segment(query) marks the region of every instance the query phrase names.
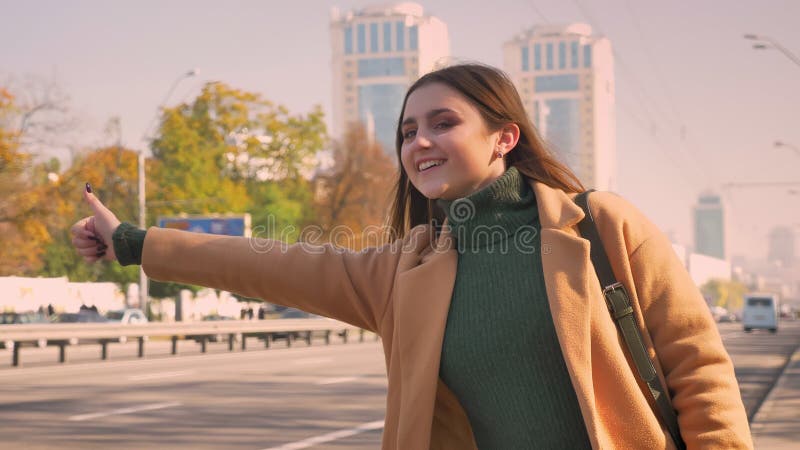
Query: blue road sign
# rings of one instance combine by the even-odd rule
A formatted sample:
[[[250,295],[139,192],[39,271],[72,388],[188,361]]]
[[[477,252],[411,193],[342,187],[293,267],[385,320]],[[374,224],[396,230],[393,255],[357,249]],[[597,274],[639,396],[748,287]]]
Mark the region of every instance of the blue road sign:
[[[209,216],[164,217],[159,219],[158,226],[162,228],[169,228],[202,233],[235,236],[250,236],[250,214],[230,216],[221,216],[217,217]]]

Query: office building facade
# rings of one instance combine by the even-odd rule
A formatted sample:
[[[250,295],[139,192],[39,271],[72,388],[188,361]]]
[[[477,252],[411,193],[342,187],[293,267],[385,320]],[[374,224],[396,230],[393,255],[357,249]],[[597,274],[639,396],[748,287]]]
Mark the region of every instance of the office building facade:
[[[699,196],[698,201],[694,208],[694,228],[695,252],[699,254],[710,256],[721,259],[726,259],[725,230],[725,215],[722,201],[719,195],[711,193],[704,193]]]
[[[573,24],[566,26],[537,26],[516,36],[504,44],[504,68],[516,85],[528,115],[550,148],[567,164],[587,187],[603,190],[616,190],[616,134],[614,60],[611,44],[607,38],[593,35],[591,27],[585,24]]]
[[[769,262],[780,264],[783,267],[793,267],[796,261],[795,246],[795,231],[789,227],[782,226],[773,228],[770,232],[768,237],[769,241],[767,258]]]
[[[331,10],[331,29],[333,85],[333,136],[340,138],[349,124],[359,122],[366,126],[369,135],[374,137],[395,160],[395,134],[404,96],[408,87],[421,76],[447,61],[450,50],[448,31],[445,23],[435,17],[425,15],[422,6],[414,3],[399,3],[386,6],[374,6],[342,13],[335,9]]]

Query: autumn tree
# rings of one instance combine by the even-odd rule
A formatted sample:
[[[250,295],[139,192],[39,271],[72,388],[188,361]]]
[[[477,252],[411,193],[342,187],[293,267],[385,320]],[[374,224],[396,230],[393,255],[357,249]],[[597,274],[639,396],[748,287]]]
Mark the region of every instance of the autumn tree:
[[[0,233],[3,237],[3,244],[0,248],[0,275],[31,275],[41,268],[44,246],[52,240],[46,226],[47,218],[58,211],[59,203],[53,196],[54,187],[48,173],[34,170],[34,160],[31,154],[23,150],[25,142],[31,132],[30,125],[38,115],[48,113],[52,105],[46,104],[21,106],[8,89],[0,86]]]
[[[28,76],[21,78],[9,78],[6,84],[15,97],[16,113],[14,117],[14,124],[18,134],[21,151],[39,160],[45,157],[55,149],[67,149],[73,153],[73,141],[79,131],[80,125],[78,118],[70,113],[70,99],[55,80],[37,76]]]
[[[321,228],[323,239],[329,239],[340,245],[356,248],[377,244],[385,238],[383,227],[390,202],[391,189],[396,179],[397,169],[391,159],[377,142],[369,136],[367,130],[360,124],[353,124],[347,129],[341,142],[334,142],[332,150],[333,164],[329,169],[320,172],[315,178],[315,202],[318,224]]]
[[[293,240],[302,226],[313,218],[313,199],[309,179],[316,164],[316,156],[327,140],[322,111],[318,108],[305,115],[291,114],[286,108],[264,99],[260,94],[242,91],[216,82],[207,84],[193,101],[165,109],[152,146],[152,165],[148,178],[154,182],[154,188],[148,188],[148,215],[151,225],[157,217],[177,214],[250,213],[254,232],[262,236]],[[155,294],[172,295],[176,289],[155,285],[150,290]],[[288,229],[297,230],[292,234],[283,233]]]
[[[7,89],[0,88],[0,232],[4,237],[4,245],[0,246],[0,275],[9,275],[24,272],[36,264],[38,257],[35,239],[29,239],[34,236],[41,237],[41,230],[32,233],[30,226],[37,227],[24,214],[32,208],[32,199],[24,188],[25,182],[24,173],[30,159],[19,151],[19,133],[10,126],[11,117],[14,112],[14,98]]]
[[[747,286],[738,281],[717,279],[712,279],[702,285],[700,289],[705,298],[710,299],[712,306],[718,306],[723,307],[730,311],[735,311],[743,308],[744,298],[744,294],[748,291]]]
[[[137,151],[115,145],[100,148],[76,158],[71,167],[62,173],[58,182],[59,191],[53,199],[63,199],[63,204],[58,213],[51,218],[48,225],[49,231],[54,238],[53,242],[46,246],[46,258],[41,274],[48,276],[67,276],[74,281],[113,281],[124,287],[127,283],[135,282],[138,276],[137,267],[123,267],[116,264],[104,262],[92,265],[85,264],[72,247],[69,226],[80,218],[92,214],[81,198],[81,188],[85,182],[91,183],[96,194],[121,220],[136,223],[138,219],[138,206],[136,201],[138,185]]]

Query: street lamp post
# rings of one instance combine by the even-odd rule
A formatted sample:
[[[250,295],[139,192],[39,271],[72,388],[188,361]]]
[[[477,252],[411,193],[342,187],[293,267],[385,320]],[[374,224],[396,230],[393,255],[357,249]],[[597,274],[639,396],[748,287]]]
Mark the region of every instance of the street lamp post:
[[[143,148],[138,153],[138,193],[139,215],[139,227],[146,230],[146,218],[145,163],[145,149]],[[151,138],[149,133],[169,98],[182,80],[195,76],[198,72],[197,69],[192,69],[181,75],[175,80],[158,107],[155,116],[147,128],[143,136],[143,140],[147,139],[149,145]],[[147,277],[143,269],[140,266],[140,283],[139,287],[140,305],[141,309],[147,314],[148,298],[149,293],[148,288]]]
[[[800,66],[800,58],[784,47],[774,39],[768,36],[752,34],[745,34],[743,37],[748,40],[757,41],[753,45],[754,49],[760,50],[772,48],[776,49],[783,53],[788,58],[797,65]]]

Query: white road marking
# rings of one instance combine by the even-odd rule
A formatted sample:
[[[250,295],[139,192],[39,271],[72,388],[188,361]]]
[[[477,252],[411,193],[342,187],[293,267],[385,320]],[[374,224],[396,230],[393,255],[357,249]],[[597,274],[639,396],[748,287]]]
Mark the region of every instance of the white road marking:
[[[333,432],[299,441],[265,449],[263,450],[299,450],[308,448],[312,446],[329,442],[356,435],[368,431],[382,429],[385,421],[381,420],[363,424],[354,428]]]
[[[147,374],[131,376],[127,377],[129,381],[138,381],[155,379],[162,378],[177,377],[181,376],[188,375],[195,373],[194,371],[177,371],[173,372],[163,372]]]
[[[326,385],[333,384],[342,383],[360,380],[365,377],[361,376],[349,376],[351,377],[330,378],[317,381],[315,384],[320,385]]]
[[[155,410],[178,406],[180,406],[181,402],[167,402],[163,403],[159,403],[134,407],[118,409],[105,412],[77,415],[69,417],[69,421],[83,421],[108,416],[130,414],[138,412]]]
[[[303,359],[295,360],[292,362],[297,365],[304,365],[317,364],[331,362],[333,358],[307,358]]]

